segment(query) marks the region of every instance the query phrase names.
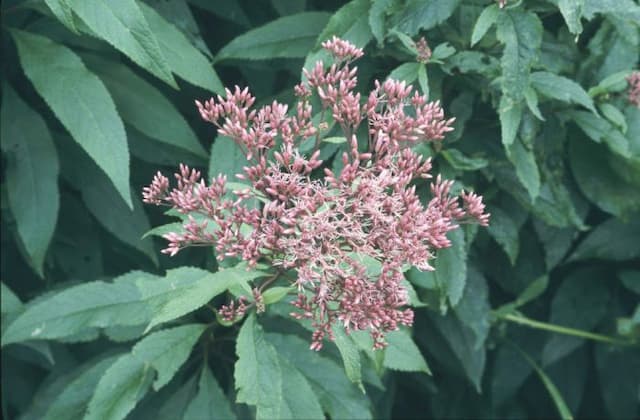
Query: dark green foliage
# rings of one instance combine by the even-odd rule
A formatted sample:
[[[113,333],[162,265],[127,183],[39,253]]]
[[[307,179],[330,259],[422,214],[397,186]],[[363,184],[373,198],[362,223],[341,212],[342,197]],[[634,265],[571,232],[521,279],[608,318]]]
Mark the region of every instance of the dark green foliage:
[[[491,0],[216,1],[196,0],[8,0],[2,2],[1,216],[2,414],[4,419],[237,418],[547,418],[551,417],[630,418],[640,416],[638,388],[640,384],[640,110],[627,102],[627,76],[637,69],[640,56],[640,3],[636,0],[509,0],[503,9]],[[287,284],[278,284],[264,293],[267,311],[231,325],[216,318],[215,310],[232,295],[247,294],[252,281],[266,273],[225,262],[220,268],[211,249],[193,248],[170,258],[161,253],[164,235],[180,222],[142,204],[140,192],[158,170],[171,173],[184,161],[212,177],[221,172],[232,179],[245,166],[243,154],[201,120],[192,101],[224,93],[223,86],[248,85],[261,103],[290,103],[302,69],[328,57],[319,44],[335,34],[365,48],[366,57],[359,61],[361,90],[366,93],[375,79],[400,78],[442,102],[447,115],[458,119],[440,148],[422,145],[419,152],[433,157],[435,171],[457,181],[453,189],[467,188],[482,194],[492,215],[488,229],[471,227],[451,232],[452,247],[438,252],[434,272],[406,271],[415,320],[414,328],[390,333],[388,349],[374,353],[369,335],[335,330],[336,341],[317,353],[309,350],[307,323],[291,319]],[[320,154],[334,170],[340,168],[344,137],[327,137]],[[434,53],[428,62],[417,62],[415,42],[424,35]],[[417,183],[417,191],[428,200],[428,183]]]

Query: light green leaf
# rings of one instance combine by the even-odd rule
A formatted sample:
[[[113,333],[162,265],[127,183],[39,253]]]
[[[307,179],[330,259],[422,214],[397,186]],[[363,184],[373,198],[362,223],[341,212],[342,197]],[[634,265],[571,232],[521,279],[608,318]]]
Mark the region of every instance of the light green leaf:
[[[502,88],[503,94],[515,102],[519,102],[529,84],[529,71],[532,65],[537,58],[542,40],[542,24],[537,16],[520,8],[502,10],[497,19],[497,37],[505,46],[501,61],[502,67]]]
[[[496,241],[506,253],[512,265],[515,265],[519,250],[519,236],[518,227],[508,213],[497,207],[492,207],[490,212],[491,214],[491,222],[488,227],[488,232]]]
[[[347,141],[347,139],[345,137],[341,136],[335,136],[333,137],[326,137],[322,139],[322,142],[333,144],[339,144],[346,143]]]
[[[441,152],[442,156],[446,159],[449,164],[456,169],[467,171],[473,171],[481,169],[487,167],[488,163],[487,159],[480,157],[470,157],[465,155],[457,149],[449,148]]]
[[[153,384],[153,389],[157,391],[171,380],[179,368],[187,359],[193,347],[206,328],[205,324],[190,324],[163,330],[150,334],[134,346],[131,352],[132,356],[145,363],[153,367],[158,373],[157,377]]]
[[[408,63],[404,63],[394,69],[387,77],[387,79],[392,79],[402,81],[404,81],[408,84],[413,83],[417,79],[418,75],[418,71],[420,67],[420,63],[414,63],[410,62]]]
[[[234,376],[237,393],[237,402],[255,405],[257,410],[257,418],[280,418],[280,401],[284,398],[283,392],[283,374],[280,364],[280,360],[273,346],[265,340],[265,335],[263,329],[257,322],[253,313],[246,318],[239,332],[236,344],[236,352],[238,359],[235,365]]]
[[[291,292],[295,290],[293,287],[270,287],[262,293],[263,300],[265,305],[273,304],[281,300]]]
[[[524,92],[524,97],[528,107],[532,114],[537,118],[542,121],[546,120],[545,119],[542,114],[538,106],[538,96],[536,91],[532,87],[528,87]]]
[[[509,159],[514,165],[518,179],[526,189],[531,200],[534,201],[538,196],[540,192],[540,175],[533,151],[526,148],[518,138],[507,150],[507,154]]]
[[[532,86],[539,92],[545,96],[569,103],[575,103],[583,106],[592,112],[597,115],[593,102],[587,93],[579,84],[567,78],[548,72],[535,72],[530,75]]]
[[[325,420],[325,416],[317,396],[306,377],[284,357],[279,357],[279,362],[282,373],[282,399],[280,403],[279,414],[281,419],[312,419]]]
[[[102,79],[109,90],[123,120],[150,138],[155,140],[187,151],[205,158],[208,154],[198,140],[196,135],[183,116],[175,107],[160,91],[140,77],[124,65],[93,57],[86,57],[87,65]]]
[[[599,85],[590,88],[588,92],[589,96],[594,97],[606,93],[610,92],[611,93],[620,92],[626,89],[628,85],[626,78],[631,74],[631,70],[626,70],[617,72],[606,77],[597,84]]]
[[[463,295],[465,287],[467,274],[467,257],[464,234],[462,229],[455,229],[448,234],[449,238],[452,243],[451,247],[442,249],[438,251],[434,266],[436,279],[442,289],[446,291],[446,294],[451,305],[454,306],[459,302]]]
[[[411,36],[415,35],[421,30],[428,30],[447,20],[453,13],[458,6],[461,0],[451,0],[447,1],[435,0],[412,0],[403,8],[403,12],[400,15],[398,24],[396,26],[397,29]]]
[[[349,335],[347,335],[342,325],[334,324],[332,329],[334,333],[336,346],[337,346],[343,361],[345,372],[350,381],[358,385],[363,392],[361,365],[359,350],[357,346]]]
[[[571,33],[578,35],[582,32],[583,28],[581,23],[582,11],[584,4],[584,0],[556,0],[561,13]]]
[[[615,106],[609,103],[598,103],[598,108],[604,117],[610,121],[614,126],[622,132],[622,134],[626,134],[628,128],[625,115]]]
[[[83,418],[89,402],[93,394],[100,379],[108,368],[115,362],[119,355],[115,355],[103,359],[96,363],[90,364],[84,367],[83,371],[75,378],[59,393],[46,412],[44,420],[54,420],[63,418],[68,419],[79,419]]]
[[[238,145],[230,138],[225,136],[217,136],[211,147],[208,175],[210,179],[219,175],[226,175],[228,181],[233,181],[237,179],[235,174],[244,174],[243,167],[247,165],[247,160],[245,155]]]
[[[309,69],[313,67],[317,61],[323,61],[326,65],[331,61],[329,53],[321,48],[321,43],[335,36],[347,40],[358,47],[363,48],[369,43],[373,36],[370,28],[368,24],[368,13],[370,4],[368,0],[352,0],[336,11],[330,18],[322,31],[317,38],[313,50],[306,56],[304,68]]]
[[[569,259],[571,261],[575,261],[593,258],[598,259],[617,261],[631,260],[640,256],[640,247],[637,246],[638,238],[640,238],[640,224],[636,218],[631,219],[627,224],[616,218],[611,218],[593,229],[589,234],[578,246]]]
[[[610,298],[609,290],[606,283],[609,277],[605,269],[600,269],[584,267],[570,273],[563,281],[555,294],[551,303],[551,310],[550,323],[566,327],[589,331],[596,327],[599,322],[607,312]],[[546,344],[542,354],[543,365],[547,366],[559,360],[568,355],[585,341],[575,336],[560,334],[552,334]]]
[[[176,89],[177,85],[171,73],[171,69],[162,53],[158,41],[135,0],[68,0],[73,10],[88,27],[91,31],[88,35],[94,35],[104,40],[123,53],[140,66]]]
[[[204,365],[202,370],[198,384],[198,392],[190,402],[184,414],[183,420],[197,420],[201,419],[218,420],[224,420],[235,419],[236,417],[231,408],[229,401],[223,392],[208,366]]]
[[[125,354],[116,360],[107,370],[99,381],[91,399],[84,420],[121,420],[134,408],[137,403],[149,390],[153,377],[153,367],[129,354]]]
[[[491,4],[484,9],[478,18],[474,26],[471,38],[471,46],[473,46],[481,40],[485,35],[490,28],[496,23],[500,11],[497,4]]]
[[[296,58],[305,57],[314,45],[317,37],[327,23],[330,15],[324,12],[305,12],[283,17],[251,30],[237,37],[219,51],[215,61],[220,61],[228,59],[251,59],[249,60],[280,58]]]
[[[274,346],[281,358],[287,361],[297,368],[307,379],[324,409],[331,418],[366,419],[371,418],[370,402],[357,386],[348,380],[343,369],[335,362],[319,354],[309,350],[309,343],[296,336],[279,334],[269,333],[266,339]]]
[[[423,372],[431,375],[431,372],[426,361],[417,346],[413,340],[409,331],[404,329],[401,329],[387,334],[386,337],[388,344],[384,351],[384,367],[394,370],[409,372]]]
[[[129,207],[133,207],[129,183],[129,155],[125,130],[109,93],[97,76],[88,71],[78,56],[71,50],[46,38],[13,29],[11,33],[16,43],[21,63],[27,76],[58,118],[71,134],[73,138],[89,155],[108,176]]]
[[[162,237],[167,234],[173,232],[177,232],[182,231],[183,227],[183,222],[174,222],[163,225],[158,226],[146,232],[142,235],[142,239],[146,238],[150,236],[155,236]]]
[[[428,75],[427,71],[426,66],[424,63],[420,63],[419,67],[418,68],[418,83],[423,94],[427,97],[429,97],[430,93]]]
[[[197,309],[238,281],[260,275],[257,271],[247,272],[241,268],[231,268],[213,273],[190,267],[168,270],[165,277],[157,277],[147,273],[135,271],[116,278],[113,283],[91,282],[67,288],[59,292],[28,305],[25,311],[7,328],[2,337],[2,345],[33,339],[58,339],[72,336],[92,329],[117,326],[136,326],[150,323],[150,328],[162,322],[169,321]]]
[[[168,65],[172,72],[192,84],[219,94],[224,94],[224,87],[213,67],[209,61],[187,38],[184,34],[152,8],[141,1],[139,5],[148,23],[152,33],[157,37],[161,52],[166,59]]]
[[[249,271],[241,267],[234,267],[212,273],[194,268],[169,270],[165,278],[172,287],[177,287],[181,283],[189,284],[180,291],[176,290],[171,299],[163,301],[162,305],[158,305],[153,312],[154,316],[148,325],[147,330],[161,323],[170,321],[195,310],[203,306],[212,299],[237,284],[244,283],[264,275],[264,273],[257,270]]]
[[[8,84],[3,84],[2,107],[0,111],[0,145],[6,159],[6,164],[4,178],[9,206],[16,222],[18,234],[36,272],[42,277],[44,276],[43,267],[47,251],[55,230],[59,207],[59,194],[58,183],[59,165],[57,152],[45,122],[42,117],[31,109]]]
[[[1,290],[0,297],[0,313],[3,315],[14,313],[19,311],[23,308],[23,304],[14,292],[7,286],[3,283],[0,283]]]
[[[433,60],[443,60],[455,54],[456,50],[449,42],[445,42],[436,46],[433,51],[431,58]]]
[[[45,2],[51,11],[61,23],[63,23],[68,29],[77,34],[78,30],[74,21],[73,12],[68,0],[45,0]]]
[[[503,145],[508,148],[508,147],[512,146],[516,138],[522,118],[523,110],[523,106],[522,102],[515,103],[512,99],[504,95],[503,95],[500,101],[499,116],[501,127],[501,137]]]
[[[574,121],[588,137],[598,143],[603,142],[609,146],[611,150],[624,157],[630,157],[629,142],[625,136],[608,121],[600,117],[596,117],[584,111],[573,111],[567,114],[572,117]]]
[[[377,42],[378,46],[382,46],[385,38],[385,26],[387,17],[393,5],[393,0],[373,0],[369,12],[368,18],[371,31]]]

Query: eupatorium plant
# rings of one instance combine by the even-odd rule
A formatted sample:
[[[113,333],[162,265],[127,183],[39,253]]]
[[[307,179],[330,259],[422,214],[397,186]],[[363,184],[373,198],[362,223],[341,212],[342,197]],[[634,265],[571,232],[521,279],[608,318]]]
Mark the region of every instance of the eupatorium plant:
[[[463,223],[474,222],[487,225],[489,217],[479,196],[471,192],[451,195],[452,182],[431,174],[431,161],[414,152],[412,146],[420,142],[440,142],[451,128],[454,118],[445,118],[441,105],[428,99],[403,82],[394,80],[378,81],[366,99],[356,92],[357,69],[353,64],[364,52],[345,40],[335,38],[322,44],[335,60],[330,66],[318,61],[295,89],[298,100],[293,109],[277,102],[255,109],[255,98],[245,89],[226,90],[226,96],[196,103],[202,118],[216,125],[218,133],[233,140],[246,156],[247,164],[237,177],[246,183],[246,188],[228,192],[225,176],[219,176],[206,183],[197,170],[182,166],[175,176],[178,185],[170,187],[169,179],[159,173],[143,192],[146,203],[170,206],[188,217],[181,231],[166,234],[169,245],[163,252],[173,255],[188,246],[213,246],[219,260],[235,256],[245,260],[250,268],[259,263],[268,263],[274,274],[256,285],[252,295],[220,308],[220,315],[228,321],[239,319],[253,305],[258,312],[264,311],[263,293],[286,273],[294,273],[292,284],[297,295],[291,317],[311,319],[314,330],[311,349],[321,350],[324,338],[333,339],[332,327],[336,324],[347,330],[368,330],[374,341],[374,348],[385,347],[384,333],[413,323],[413,312],[408,307],[408,295],[403,283],[403,270],[410,266],[431,271],[435,250],[451,246],[446,234]],[[346,148],[341,157],[342,169],[335,172],[326,168],[320,158],[320,143],[328,136],[335,138],[335,130],[341,131]],[[431,199],[423,204],[416,193],[416,183],[431,179]],[[311,142],[309,154],[300,150]]]

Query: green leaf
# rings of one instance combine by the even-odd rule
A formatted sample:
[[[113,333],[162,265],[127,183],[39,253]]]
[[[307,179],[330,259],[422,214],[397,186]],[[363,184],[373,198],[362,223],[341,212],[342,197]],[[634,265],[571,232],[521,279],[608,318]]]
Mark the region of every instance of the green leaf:
[[[483,10],[475,24],[473,30],[471,38],[471,46],[473,46],[479,42],[483,38],[487,32],[497,21],[500,10],[496,4],[493,4],[488,6]]]
[[[198,392],[190,402],[184,414],[183,420],[196,420],[200,419],[221,420],[235,419],[236,417],[231,408],[230,404],[208,366],[204,365],[202,370],[198,384]]]
[[[280,360],[273,346],[265,340],[265,335],[261,326],[257,322],[255,316],[252,312],[246,319],[239,332],[236,344],[236,352],[238,359],[235,365],[234,376],[237,393],[237,402],[255,405],[257,410],[256,418],[280,418],[280,402],[284,397],[283,392],[283,372],[280,365]]]
[[[245,155],[241,149],[231,138],[224,136],[218,136],[212,144],[210,156],[208,173],[210,178],[215,177],[221,174],[227,176],[228,181],[232,181],[236,180],[236,174],[244,174],[243,167],[247,166],[247,160]]]
[[[498,112],[501,126],[501,137],[503,145],[508,148],[508,147],[512,146],[516,138],[523,114],[523,106],[522,102],[515,102],[510,98],[506,96],[502,96]]]
[[[420,63],[413,63],[404,63],[394,69],[387,77],[387,79],[393,79],[395,80],[404,81],[408,84],[413,83],[417,79],[418,75],[418,71],[420,67]]]
[[[581,22],[582,12],[584,5],[584,0],[557,0],[557,4],[564,19],[568,27],[570,32],[578,36],[583,30]]]
[[[507,154],[509,159],[514,165],[518,179],[526,189],[531,200],[534,201],[540,192],[540,175],[533,151],[526,148],[518,138],[507,150]]]
[[[369,24],[371,31],[377,42],[379,47],[383,45],[383,44],[386,33],[385,28],[387,17],[392,9],[394,0],[373,0],[368,15]]]
[[[335,336],[335,343],[339,351],[342,358],[346,374],[349,380],[359,386],[363,392],[361,365],[359,350],[357,346],[349,335],[347,335],[344,329],[341,325],[335,324],[332,329]]]
[[[165,144],[182,149],[202,157],[207,157],[207,152],[200,143],[196,135],[183,116],[167,98],[156,88],[122,64],[92,57],[86,57],[87,65],[100,77],[107,87],[123,120],[150,138]]]
[[[193,311],[203,306],[212,299],[235,285],[263,276],[263,272],[257,270],[249,271],[242,267],[235,267],[217,271],[213,273],[193,268],[188,268],[169,270],[165,278],[175,290],[181,282],[187,286],[175,294],[169,300],[165,300],[153,310],[154,315],[149,324],[147,330],[159,324],[170,321]]]
[[[505,304],[494,311],[497,313],[503,313],[512,312],[516,309],[535,299],[545,291],[548,285],[549,280],[548,276],[544,275],[531,282],[519,296],[513,302]]]
[[[162,237],[167,234],[173,232],[180,232],[183,228],[183,222],[174,222],[163,225],[158,226],[146,232],[142,235],[142,239],[146,238],[150,236],[155,236]]]
[[[458,6],[461,0],[451,0],[447,1],[435,0],[411,0],[403,9],[396,27],[399,31],[404,32],[411,36],[415,35],[421,30],[428,30],[438,25],[448,19],[453,13]]]
[[[634,270],[625,270],[618,272],[618,276],[625,287],[631,291],[635,292],[635,293],[640,295],[640,271]]]
[[[282,359],[287,361],[297,368],[307,379],[325,411],[332,418],[364,419],[372,417],[369,405],[369,401],[356,385],[350,382],[345,375],[344,371],[336,362],[310,350],[307,342],[296,336],[269,333],[266,338],[275,348]]]
[[[425,96],[429,97],[430,93],[428,75],[426,68],[426,66],[424,63],[420,63],[419,67],[418,68],[418,83],[422,92]]]
[[[51,11],[61,23],[63,23],[68,29],[77,34],[78,30],[74,21],[73,12],[68,0],[45,0],[45,2]]]
[[[68,0],[73,10],[87,26],[90,30],[89,34],[101,38],[126,55],[141,67],[177,89],[177,85],[156,38],[138,4],[135,0]]]
[[[132,198],[133,208],[129,208],[119,196],[113,185],[105,175],[76,145],[69,141],[65,144],[63,138],[59,138],[65,151],[61,158],[64,178],[80,192],[83,200],[89,210],[103,227],[121,241],[147,255],[156,266],[158,261],[151,239],[141,239],[144,233],[150,229],[150,225],[143,207],[142,201],[138,197]]]
[[[106,371],[98,383],[94,393],[90,400],[84,420],[101,420],[105,419],[116,420],[123,419],[134,408],[137,403],[149,390],[153,377],[153,370],[151,366],[130,354],[125,354],[116,360]]]
[[[598,108],[604,117],[608,119],[612,124],[624,134],[627,132],[628,128],[625,115],[615,106],[609,103],[598,103]]]
[[[442,156],[446,159],[449,164],[456,169],[467,171],[473,171],[478,170],[484,168],[488,165],[488,160],[484,158],[480,157],[470,157],[465,155],[457,149],[449,148],[441,152]]]
[[[313,67],[317,61],[323,61],[326,65],[331,61],[329,53],[321,48],[321,43],[335,36],[347,40],[358,47],[363,48],[369,43],[373,36],[370,28],[368,24],[368,14],[370,3],[368,0],[352,0],[336,11],[329,19],[326,25],[317,38],[313,50],[309,53],[305,59],[304,68],[309,69]]]
[[[192,84],[219,94],[224,94],[224,87],[222,83],[209,60],[194,46],[180,30],[166,20],[150,6],[140,2],[138,4],[146,19],[152,32],[157,38],[161,52],[166,59],[168,65],[172,72]],[[169,122],[172,120],[157,120]]]
[[[536,91],[532,87],[528,87],[524,93],[524,97],[528,107],[532,114],[537,118],[542,121],[546,120],[545,119],[542,114],[538,106],[538,96]]]
[[[521,8],[502,10],[497,19],[497,37],[505,46],[501,61],[502,67],[502,88],[503,94],[515,102],[519,102],[529,84],[529,70],[539,54],[543,30],[541,22],[535,14],[525,11]]]
[[[539,92],[545,96],[569,103],[575,103],[583,106],[592,112],[597,115],[592,99],[582,87],[577,83],[567,78],[548,72],[535,72],[530,75],[531,85]]]
[[[551,397],[562,419],[574,419],[562,396],[555,385],[541,368],[537,364],[534,360],[518,347],[516,345],[516,348],[525,359],[534,369],[540,378]]]
[[[22,66],[27,76],[58,118],[71,134],[73,138],[89,155],[108,176],[129,207],[133,207],[129,183],[129,155],[125,130],[109,93],[97,76],[88,71],[78,56],[71,50],[46,38],[13,29],[11,33],[16,42]]]
[[[484,348],[485,342],[489,333],[490,327],[490,314],[489,291],[486,279],[478,270],[471,266],[467,271],[467,282],[463,296],[459,303],[453,308],[458,318],[462,323],[473,331],[475,338],[474,348],[479,349]]]
[[[326,25],[330,15],[324,12],[305,12],[283,17],[251,30],[237,37],[221,49],[216,57],[216,62],[228,59],[247,59],[251,60],[281,58],[296,58],[305,57],[314,45],[318,35]]]
[[[44,120],[25,103],[8,84],[3,84],[2,107],[0,111],[0,146],[6,158],[6,162],[4,178],[9,206],[16,222],[18,234],[35,270],[40,276],[44,277],[43,267],[48,247],[54,234],[59,208],[59,192],[58,185],[59,163],[56,149]]]
[[[164,277],[157,277],[147,273],[135,271],[116,278],[112,284],[99,281],[73,286],[29,304],[24,312],[7,328],[2,337],[2,345],[32,339],[58,339],[72,336],[92,329],[117,326],[136,326],[148,323],[150,328],[160,323],[172,320],[199,308],[237,282],[259,276],[258,271],[248,272],[242,268],[231,268],[213,273],[190,267],[185,267],[178,269],[168,270]]]
[[[568,114],[589,138],[598,143],[604,142],[613,151],[624,157],[630,157],[629,142],[625,136],[608,121],[600,117],[596,117],[584,111],[573,111]]]
[[[631,74],[631,70],[625,70],[617,72],[606,77],[597,84],[599,85],[590,88],[588,92],[589,96],[594,97],[602,94],[609,93],[613,93],[620,92],[626,89],[628,85],[626,78]]]
[[[322,420],[326,418],[319,401],[309,382],[301,372],[297,369],[285,358],[279,356],[279,361],[282,372],[282,397],[279,410],[280,418],[285,419],[298,419],[302,418],[309,419],[318,419]]]
[[[57,396],[46,411],[45,420],[53,420],[62,418],[69,419],[81,419],[85,413],[88,404],[94,392],[99,381],[107,369],[115,362],[119,355],[115,355],[103,359],[96,363],[91,363],[84,367],[82,372],[68,384],[64,388]]]
[[[519,250],[519,228],[508,213],[497,207],[491,207],[491,222],[487,228],[489,233],[496,241],[506,253],[512,265],[515,265]]]
[[[455,229],[448,234],[452,244],[451,247],[442,249],[438,251],[434,266],[437,281],[445,291],[451,305],[454,306],[459,302],[463,295],[466,283],[467,271],[467,257],[464,234],[462,229]]]
[[[431,375],[431,372],[426,361],[417,346],[413,340],[409,331],[404,329],[401,329],[387,334],[386,337],[388,344],[384,351],[384,367],[394,370],[409,372],[423,372]]]
[[[279,302],[281,300],[291,292],[295,290],[292,286],[288,287],[271,287],[266,290],[262,295],[265,305],[267,305]]]
[[[574,271],[565,278],[555,294],[551,303],[551,310],[550,323],[572,328],[589,331],[593,329],[607,312],[610,296],[606,283],[609,276],[604,269],[582,268]],[[563,358],[582,344],[584,340],[578,337],[561,334],[555,334],[550,336],[543,350],[543,364],[547,366]]]
[[[606,147],[589,141],[580,141],[572,139],[569,145],[569,158],[573,174],[581,190],[589,200],[602,209],[619,217],[623,217],[640,210],[640,195],[628,193],[637,189],[637,183],[622,177],[615,170],[625,164],[616,155],[612,155]]]
[[[433,51],[431,58],[433,60],[443,60],[455,54],[456,50],[449,42],[445,42],[436,46]]]
[[[594,228],[589,234],[578,246],[569,259],[571,261],[577,261],[591,258],[618,261],[630,260],[635,258],[640,257],[640,247],[637,246],[638,238],[640,238],[640,223],[635,217],[627,223],[615,218],[612,218]]]
[[[150,334],[134,346],[131,352],[132,356],[140,360],[153,367],[159,373],[153,384],[153,389],[157,391],[171,380],[182,364],[186,361],[190,354],[193,347],[206,328],[205,324],[189,324],[163,330]]]
[[[346,137],[340,136],[333,136],[331,137],[326,137],[322,139],[322,143],[323,142],[331,144],[342,144],[347,142],[347,141]]]
[[[1,290],[0,297],[0,313],[3,315],[11,314],[19,311],[23,309],[23,304],[14,292],[7,286],[3,283],[0,283]]]
[[[598,343],[595,347],[595,362],[598,380],[605,409],[611,418],[632,418],[638,415],[638,398],[637,391],[640,384],[640,361],[637,350],[631,348],[627,349]]]

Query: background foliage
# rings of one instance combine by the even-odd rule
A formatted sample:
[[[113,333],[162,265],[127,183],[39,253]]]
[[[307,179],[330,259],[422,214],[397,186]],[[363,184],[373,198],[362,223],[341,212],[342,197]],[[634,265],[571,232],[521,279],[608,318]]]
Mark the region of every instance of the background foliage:
[[[503,10],[490,0],[221,1],[191,0],[6,0],[2,2],[2,408],[3,418],[118,418],[375,417],[525,417],[574,416],[629,418],[639,415],[640,355],[636,346],[640,330],[640,245],[640,110],[627,102],[625,77],[637,66],[640,52],[640,6],[636,0],[510,0]],[[225,302],[228,289],[236,295],[252,276],[241,268],[219,269],[210,249],[190,249],[171,259],[160,253],[162,230],[167,216],[141,204],[139,191],[159,168],[169,174],[181,161],[214,173],[235,174],[244,160],[228,141],[214,141],[211,126],[200,121],[192,102],[222,91],[224,85],[248,85],[263,102],[291,100],[302,67],[322,58],[319,43],[335,34],[366,48],[367,56],[359,62],[362,89],[390,75],[416,84],[458,119],[441,150],[420,150],[433,155],[436,170],[485,195],[492,218],[489,229],[468,229],[453,236],[454,246],[438,255],[435,274],[411,270],[406,275],[415,289],[416,322],[413,329],[389,335],[390,346],[383,352],[372,353],[366,335],[341,336],[319,354],[308,350],[306,327],[289,319],[285,301],[270,305],[266,314],[229,327],[218,324],[211,309]],[[424,35],[434,51],[427,65],[416,62],[414,41]],[[322,154],[330,159],[341,146],[327,143]]]

